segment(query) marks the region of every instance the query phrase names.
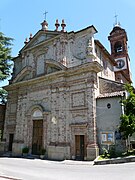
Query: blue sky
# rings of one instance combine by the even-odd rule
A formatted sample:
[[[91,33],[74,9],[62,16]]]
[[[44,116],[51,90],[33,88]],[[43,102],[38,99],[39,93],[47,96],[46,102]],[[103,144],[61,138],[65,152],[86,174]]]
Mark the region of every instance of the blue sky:
[[[44,20],[44,12],[47,11],[47,21],[49,25],[49,30],[54,30],[55,28],[54,24],[56,19],[59,19],[60,24],[63,18],[66,24],[66,31],[75,31],[80,30],[90,25],[94,25],[98,32],[94,37],[99,40],[106,48],[110,53],[110,45],[108,40],[108,36],[112,29],[115,21],[114,17],[116,13],[118,16],[118,20],[121,24],[121,27],[125,29],[127,33],[128,37],[129,54],[131,61],[131,69],[132,73],[133,83],[135,86],[135,24],[134,20],[135,16],[135,0],[93,0],[95,1],[89,0],[66,0],[68,1],[60,0],[0,0],[0,30],[7,36],[14,38],[13,46],[12,51],[12,56],[17,56],[19,51],[24,45],[25,38],[28,37],[28,39],[31,32],[34,35],[37,31],[41,29],[40,23]],[[8,83],[6,80],[5,82],[0,84],[2,86]]]

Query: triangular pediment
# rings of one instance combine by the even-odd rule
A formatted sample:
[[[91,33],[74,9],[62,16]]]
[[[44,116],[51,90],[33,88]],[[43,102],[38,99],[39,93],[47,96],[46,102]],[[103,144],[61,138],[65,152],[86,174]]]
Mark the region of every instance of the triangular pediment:
[[[21,52],[25,51],[25,50],[33,48],[38,46],[45,42],[49,42],[47,41],[51,40],[60,34],[61,34],[60,32],[52,31],[45,31],[41,30],[37,32],[30,40],[30,41],[25,44],[25,46],[19,51]]]

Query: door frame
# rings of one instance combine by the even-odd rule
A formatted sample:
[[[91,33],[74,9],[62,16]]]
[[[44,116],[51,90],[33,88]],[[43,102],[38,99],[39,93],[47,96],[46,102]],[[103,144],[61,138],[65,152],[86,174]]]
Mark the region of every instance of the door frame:
[[[10,133],[9,136],[9,142],[8,147],[8,151],[11,151],[12,153],[13,142],[14,138],[14,134],[12,133]]]
[[[85,154],[85,135],[75,135],[75,159],[78,160],[84,160]]]
[[[43,133],[44,135],[43,131],[44,133],[43,123],[43,119],[35,119],[37,120],[33,120],[33,124],[32,137],[32,154],[39,155],[40,155],[40,151],[43,147],[43,138],[44,140]],[[34,138],[33,140],[34,136],[34,123],[37,122],[40,121],[41,122],[42,120],[42,134],[41,145],[40,143],[41,146],[39,150],[36,146],[36,148],[37,148],[35,153],[34,150],[34,146],[33,142]],[[38,129],[38,128],[37,127],[37,129]]]

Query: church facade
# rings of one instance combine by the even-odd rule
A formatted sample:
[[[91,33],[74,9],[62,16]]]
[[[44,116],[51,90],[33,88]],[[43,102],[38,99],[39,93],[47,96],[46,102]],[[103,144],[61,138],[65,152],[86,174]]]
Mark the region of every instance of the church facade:
[[[54,31],[48,30],[48,23],[45,21],[41,23],[42,27],[34,36],[30,35],[29,42],[27,38],[24,47],[19,51],[19,55],[14,60],[14,68],[12,78],[9,85],[4,88],[9,92],[6,108],[5,122],[4,126],[3,143],[5,143],[5,151],[11,151],[13,155],[18,155],[22,153],[22,147],[28,146],[30,154],[39,155],[42,148],[46,149],[46,154],[49,159],[66,159],[93,160],[102,150],[103,146],[115,145],[117,150],[122,150],[125,146],[125,142],[120,138],[116,138],[116,135],[122,112],[122,108],[119,102],[124,96],[124,92],[123,83],[131,83],[130,68],[130,62],[127,49],[127,36],[126,31],[116,24],[108,38],[111,45],[111,55],[106,49],[99,40],[95,40],[94,34],[98,32],[93,25],[79,31],[65,32],[66,25],[63,19],[61,25],[61,30],[59,30],[60,23],[56,20]]]

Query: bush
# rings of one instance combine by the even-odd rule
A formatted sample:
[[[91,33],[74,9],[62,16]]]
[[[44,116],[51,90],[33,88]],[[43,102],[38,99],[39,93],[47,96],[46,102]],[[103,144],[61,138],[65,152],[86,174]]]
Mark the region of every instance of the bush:
[[[28,153],[29,151],[29,147],[25,147],[22,149],[22,153]]]
[[[106,148],[102,148],[103,152],[103,153],[102,157],[105,158],[109,158],[109,153],[107,149]]]
[[[46,151],[46,149],[42,148],[40,153],[42,154],[40,155],[45,155]]]
[[[109,152],[110,158],[115,158],[117,155],[115,149],[115,147],[113,145],[111,148],[110,146]]]
[[[103,148],[103,153],[102,157],[105,158],[113,158],[117,156],[115,149],[115,146],[110,146],[108,151],[106,148]]]

